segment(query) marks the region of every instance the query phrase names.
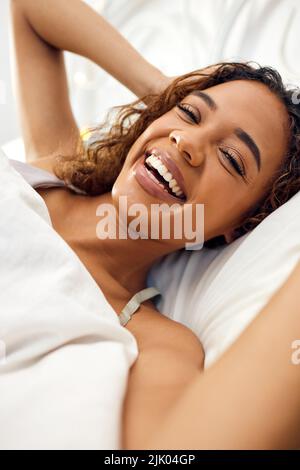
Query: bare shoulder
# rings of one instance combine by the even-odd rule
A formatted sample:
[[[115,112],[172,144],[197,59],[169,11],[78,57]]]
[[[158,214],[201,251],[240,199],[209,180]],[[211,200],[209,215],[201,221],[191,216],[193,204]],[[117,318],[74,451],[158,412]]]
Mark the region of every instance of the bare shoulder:
[[[205,353],[201,342],[197,335],[189,328],[183,324],[168,317],[167,315],[160,312],[155,308],[151,301],[146,301],[140,308],[139,312],[127,323],[126,327],[142,344],[141,349],[154,348],[161,348],[168,349],[174,353],[178,353],[180,357],[184,355],[190,358],[191,363],[197,362],[198,366],[202,369],[204,364]],[[156,334],[152,334],[154,330]]]

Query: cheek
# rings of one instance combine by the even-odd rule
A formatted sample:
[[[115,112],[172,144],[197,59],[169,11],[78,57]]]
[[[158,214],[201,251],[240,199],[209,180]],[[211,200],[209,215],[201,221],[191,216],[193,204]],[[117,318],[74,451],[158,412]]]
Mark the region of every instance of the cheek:
[[[180,121],[173,114],[171,110],[151,123],[143,133],[141,136],[145,142],[149,142],[159,138],[168,139],[169,135],[174,129],[178,128]]]
[[[234,223],[248,210],[252,203],[251,190],[242,183],[237,182],[234,177],[226,173],[226,169],[216,166],[209,174],[204,172],[199,179],[199,181],[195,187],[194,194],[192,200],[193,203],[200,203],[204,204],[205,226],[209,229],[220,229]]]
[[[122,171],[124,173],[129,170],[135,162],[142,154],[149,144],[156,142],[160,138],[168,138],[169,134],[174,128],[174,118],[172,119],[168,113],[152,122],[145,130],[136,140],[130,149],[125,160]]]
[[[192,200],[196,202],[201,202],[218,207],[224,207],[225,204],[231,204],[233,194],[241,196],[239,186],[235,179],[223,168],[221,164],[212,157],[206,161],[202,171],[199,176],[194,182],[194,186],[192,194]]]
[[[131,167],[135,162],[142,154],[145,149],[151,140],[157,138],[159,129],[162,129],[157,120],[150,124],[147,128],[143,133],[139,136],[131,147],[126,157],[122,171],[125,171],[131,168]]]

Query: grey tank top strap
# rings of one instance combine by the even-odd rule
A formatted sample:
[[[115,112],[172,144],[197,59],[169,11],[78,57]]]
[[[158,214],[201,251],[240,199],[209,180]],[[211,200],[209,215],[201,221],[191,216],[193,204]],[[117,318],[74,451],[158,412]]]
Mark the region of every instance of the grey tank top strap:
[[[130,319],[133,314],[139,309],[141,303],[149,299],[161,294],[157,288],[153,287],[149,287],[140,291],[134,295],[122,310],[119,316],[119,320],[122,326],[125,326]]]
[[[27,163],[12,159],[8,159],[10,164],[34,189],[41,188],[62,187],[66,187],[70,189],[79,194],[86,194],[85,192],[77,188],[71,184],[67,184],[48,171],[38,168]]]

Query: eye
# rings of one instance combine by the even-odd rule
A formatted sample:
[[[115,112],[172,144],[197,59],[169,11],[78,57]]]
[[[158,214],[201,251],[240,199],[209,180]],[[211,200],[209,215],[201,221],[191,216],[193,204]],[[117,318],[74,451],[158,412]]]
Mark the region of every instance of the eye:
[[[182,111],[190,118],[196,123],[198,124],[201,120],[201,114],[198,118],[197,115],[190,109],[192,108],[188,105],[182,104],[183,103],[179,103],[175,105],[178,108]]]
[[[220,149],[221,152],[223,156],[223,158],[225,157],[227,161],[229,161],[230,164],[237,174],[238,174],[243,177],[245,177],[246,174],[245,169],[243,164],[239,164],[239,163],[233,154],[232,155],[229,151]]]

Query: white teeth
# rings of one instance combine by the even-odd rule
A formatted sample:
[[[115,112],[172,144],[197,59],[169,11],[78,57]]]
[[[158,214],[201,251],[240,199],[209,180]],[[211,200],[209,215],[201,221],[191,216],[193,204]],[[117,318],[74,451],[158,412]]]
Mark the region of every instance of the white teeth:
[[[159,159],[155,159],[154,161],[154,158],[151,162],[152,166],[156,169],[158,170],[158,169],[161,165],[161,163]]]
[[[161,175],[165,178],[163,179],[166,179],[165,175],[167,174],[167,170],[165,166],[164,165],[160,165],[157,169],[157,170],[160,174]]]
[[[155,155],[149,155],[151,156],[147,157],[148,158],[145,160],[150,162],[158,160],[157,157],[153,156]]]
[[[176,180],[173,176],[172,174],[155,154],[152,154],[146,158],[146,162],[151,166],[158,171],[159,174],[163,177],[165,181],[169,183],[169,187],[176,196],[180,196],[184,194],[183,193],[180,188]],[[160,182],[159,184],[163,187],[163,186]],[[168,191],[164,188],[166,192]]]
[[[171,179],[173,180],[169,181],[169,187],[172,189],[175,185],[176,187],[177,183],[175,179]]]
[[[165,180],[168,182],[170,182],[172,179],[173,178],[171,173],[169,172],[167,172],[167,173],[163,175]]]

